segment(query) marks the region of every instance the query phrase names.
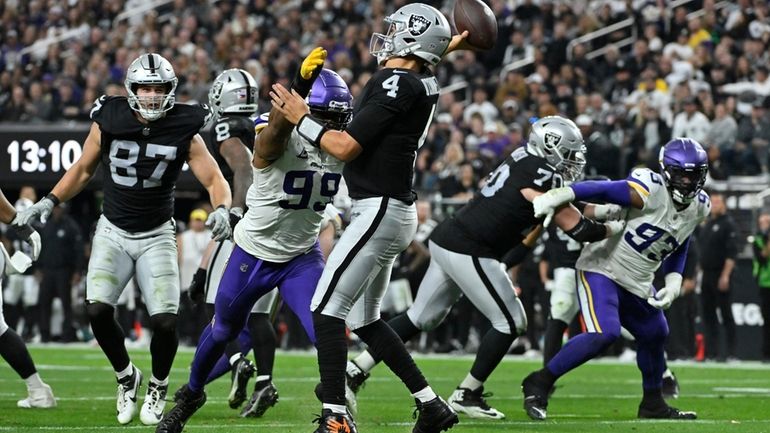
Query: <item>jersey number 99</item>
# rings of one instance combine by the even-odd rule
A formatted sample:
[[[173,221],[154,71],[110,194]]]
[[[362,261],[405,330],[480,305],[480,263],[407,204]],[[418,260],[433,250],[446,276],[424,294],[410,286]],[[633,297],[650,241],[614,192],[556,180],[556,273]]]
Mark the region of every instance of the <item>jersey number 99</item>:
[[[298,210],[307,208],[313,195],[313,183],[316,172],[308,170],[302,170],[300,171],[288,171],[284,179],[283,188],[285,193],[290,195],[299,196],[297,201],[289,200],[280,200],[278,203],[281,208],[288,209]],[[330,203],[337,192],[341,178],[341,174],[328,172],[322,175],[320,179],[320,195],[329,200],[321,201],[317,201],[312,204],[312,209],[317,212],[323,211],[328,203]]]

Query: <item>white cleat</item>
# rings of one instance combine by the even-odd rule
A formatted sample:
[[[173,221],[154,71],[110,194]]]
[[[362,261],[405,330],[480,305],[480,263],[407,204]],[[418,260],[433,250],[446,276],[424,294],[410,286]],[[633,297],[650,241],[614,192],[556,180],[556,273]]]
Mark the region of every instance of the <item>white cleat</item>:
[[[150,380],[144,401],[140,411],[140,421],[145,425],[157,425],[163,417],[163,413],[166,403],[166,396],[168,388],[168,385],[159,385],[151,381]]]
[[[42,387],[29,390],[29,394],[27,398],[18,401],[16,405],[20,408],[54,408],[57,404],[50,386],[44,383]]]
[[[137,411],[137,396],[142,380],[142,373],[138,368],[134,367],[134,371],[132,375],[128,376],[118,383],[117,398],[116,409],[117,407],[117,419],[120,424],[127,424],[131,422]]]
[[[447,401],[452,408],[459,413],[462,413],[472,418],[497,419],[504,419],[505,415],[501,412],[487,404],[485,397],[491,396],[491,394],[483,394],[483,386],[475,391],[465,388],[461,388],[457,387]]]

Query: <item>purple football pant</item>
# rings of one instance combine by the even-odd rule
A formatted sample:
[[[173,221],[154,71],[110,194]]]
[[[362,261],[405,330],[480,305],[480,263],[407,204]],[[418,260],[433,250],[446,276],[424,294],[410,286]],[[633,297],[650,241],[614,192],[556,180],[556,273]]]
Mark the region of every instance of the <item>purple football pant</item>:
[[[229,357],[225,354],[223,354],[210,372],[206,380],[206,385],[231,371],[232,368]],[[248,326],[245,326],[238,334],[237,339],[240,352],[243,356],[246,356],[252,348],[251,335]]]
[[[610,278],[598,273],[578,270],[578,280],[577,287],[581,310],[588,331],[569,340],[546,366],[550,372],[557,376],[561,376],[600,354],[620,336],[621,326],[625,328],[635,337],[637,344],[637,364],[642,374],[643,389],[660,389],[662,385],[662,375],[665,370],[664,346],[668,333],[668,325],[663,312],[649,305],[646,299],[641,298],[622,288]]]
[[[283,300],[299,318],[310,340],[315,344],[315,337],[310,304],[315,288],[323,270],[324,260],[317,243],[310,251],[284,263],[276,263],[257,259],[235,245],[229,259],[219,286],[215,302],[215,313],[211,323],[204,328],[197,347],[193,361],[188,386],[190,390],[197,392],[202,390],[208,376],[223,353],[228,342],[236,338],[244,327],[254,303],[262,296],[277,286]]]

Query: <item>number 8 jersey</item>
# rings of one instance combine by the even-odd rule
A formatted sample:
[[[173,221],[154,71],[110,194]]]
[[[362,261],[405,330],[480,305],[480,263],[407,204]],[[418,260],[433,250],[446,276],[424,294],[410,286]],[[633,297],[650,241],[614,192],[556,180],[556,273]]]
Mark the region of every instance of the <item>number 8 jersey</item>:
[[[611,278],[626,290],[642,298],[648,298],[652,293],[652,284],[655,273],[664,259],[686,241],[696,228],[710,213],[710,201],[708,195],[702,191],[685,209],[678,211],[660,175],[649,169],[635,169],[627,179],[629,185],[637,192],[644,202],[643,209],[630,208],[626,218],[627,224],[624,232],[599,242],[589,244],[585,246],[576,264],[576,269],[599,273]]]
[[[268,261],[282,263],[310,250],[316,242],[326,206],[331,202],[339,187],[343,166],[342,162],[307,143],[294,129],[288,141],[288,145],[282,156],[263,169],[253,168],[253,183],[247,192],[246,201],[248,210],[234,230],[234,240],[237,245],[253,256]],[[265,116],[257,120],[257,129],[264,125]]]
[[[116,226],[131,233],[151,230],[170,220],[173,216],[175,184],[188,156],[191,141],[208,119],[209,111],[204,105],[175,104],[161,119],[144,124],[136,118],[125,97],[103,96],[96,100],[90,113],[91,119],[99,125],[101,132],[101,157],[104,197],[103,212],[105,217]]]

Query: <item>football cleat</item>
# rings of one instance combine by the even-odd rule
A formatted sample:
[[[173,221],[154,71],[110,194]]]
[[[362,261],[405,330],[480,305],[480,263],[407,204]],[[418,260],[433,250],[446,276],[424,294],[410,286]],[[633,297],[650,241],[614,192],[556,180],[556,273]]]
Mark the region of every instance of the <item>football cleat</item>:
[[[355,394],[359,393],[358,392],[365,383],[366,380],[370,377],[370,373],[363,371],[356,363],[352,360],[348,362],[346,370],[346,375],[347,383],[351,391]]]
[[[638,418],[653,419],[664,419],[687,420],[692,420],[697,419],[697,413],[690,411],[680,411],[679,409],[666,405],[655,408],[647,408],[640,405],[638,412]]]
[[[50,386],[44,383],[42,387],[31,389],[29,391],[28,397],[17,402],[17,407],[22,408],[54,408],[57,404]]]
[[[117,419],[120,424],[127,424],[131,422],[137,411],[137,396],[142,380],[142,374],[140,370],[134,366],[132,374],[118,381],[116,409],[117,407]]]
[[[232,367],[231,376],[231,386],[228,401],[230,408],[235,409],[239,408],[247,398],[247,390],[248,382],[254,375],[256,371],[256,368],[250,360],[242,356]]]
[[[194,393],[185,385],[179,399],[176,404],[161,420],[156,429],[156,433],[181,433],[186,423],[193,414],[206,403],[206,392]]]
[[[665,399],[673,398],[674,399],[678,398],[680,390],[678,381],[675,375],[669,370],[663,375],[662,384],[662,394]]]
[[[340,414],[334,413],[329,409],[323,409],[321,415],[312,422],[319,423],[319,427],[313,433],[357,433],[357,429],[355,423],[349,414]]]
[[[437,433],[448,430],[460,421],[457,414],[441,397],[437,397],[427,402],[423,403],[416,399],[416,407],[413,415],[417,420],[411,433]]]
[[[491,393],[483,394],[483,386],[476,390],[472,390],[458,387],[448,399],[448,403],[453,409],[459,413],[463,413],[473,418],[500,419],[504,419],[505,415],[501,412],[487,404],[485,398],[491,396]]]
[[[524,395],[524,401],[523,406],[528,416],[534,420],[545,420],[547,416],[548,395],[552,387],[547,386],[541,383],[538,379],[538,372],[533,372],[526,377],[522,383],[522,391]]]
[[[168,389],[168,385],[159,385],[151,380],[148,385],[147,393],[140,411],[140,421],[146,425],[157,425],[163,417],[163,413],[166,403],[166,397]]]
[[[276,388],[270,380],[267,380],[255,383],[254,391],[249,401],[243,409],[240,414],[241,417],[261,417],[267,410],[278,402],[279,396]]]

